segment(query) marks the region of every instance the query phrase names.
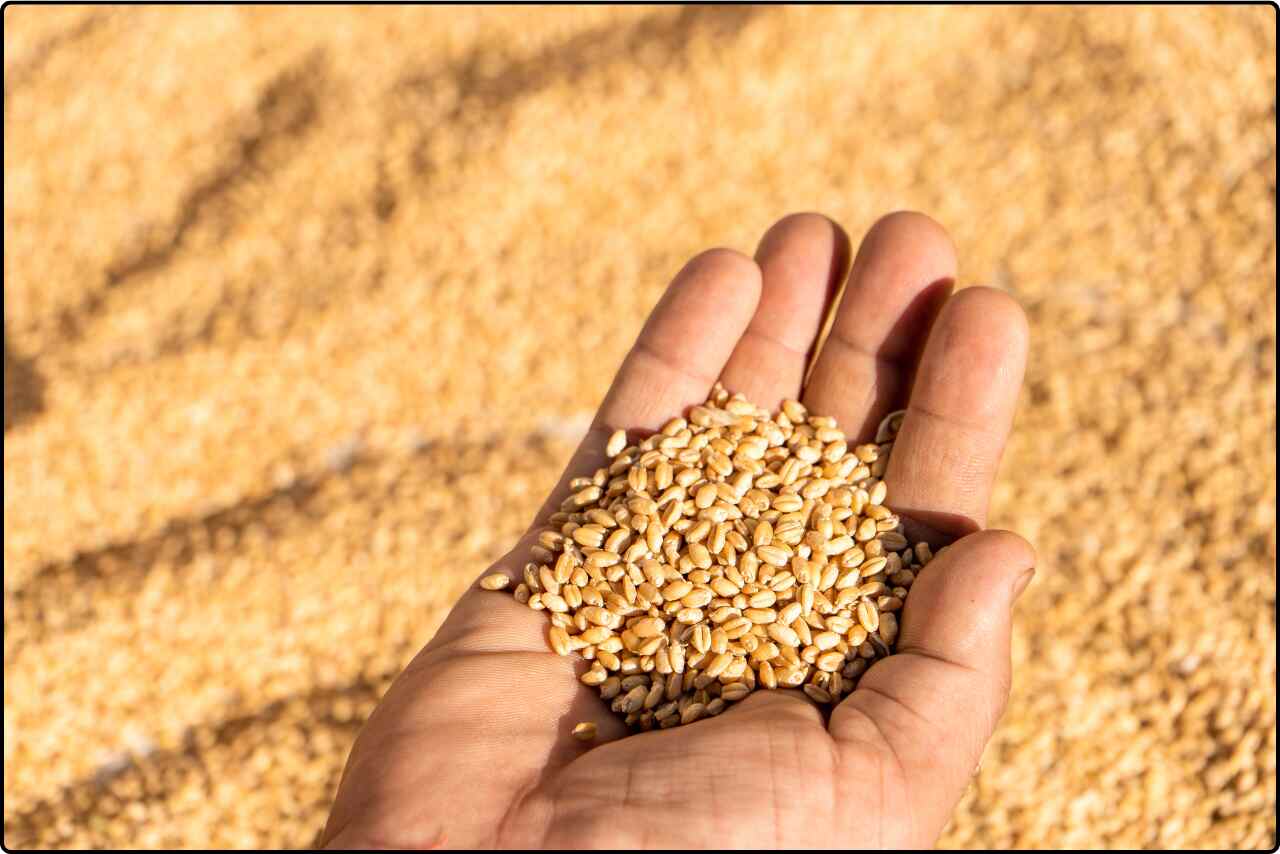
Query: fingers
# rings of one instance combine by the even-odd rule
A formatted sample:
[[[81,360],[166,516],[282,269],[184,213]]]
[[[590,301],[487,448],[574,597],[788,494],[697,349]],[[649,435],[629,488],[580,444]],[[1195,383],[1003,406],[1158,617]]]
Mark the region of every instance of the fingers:
[[[896,440],[886,476],[894,509],[944,534],[960,536],[984,526],[990,494],[1013,418],[1025,365],[1028,342],[1027,322],[1021,308],[1006,293],[988,288],[968,288],[951,297],[935,323],[925,349],[902,427]]]
[[[762,271],[763,289],[758,307],[745,335],[738,343],[721,376],[726,387],[773,411],[784,397],[798,398],[828,305],[847,272],[850,250],[848,237],[840,227],[826,217],[811,212],[787,216],[770,228],[760,242],[755,258]]]
[[[859,249],[829,332],[804,391],[803,402],[816,412],[834,415],[849,436],[868,440],[884,415],[905,405],[913,373],[932,319],[950,292],[956,272],[956,252],[945,230],[925,215],[901,211],[882,218],[871,228]]]
[[[833,712],[830,727],[833,738],[852,744],[879,743],[885,745],[900,764],[920,814],[938,833],[964,790],[1004,708],[1009,688],[1011,608],[1032,574],[1035,558],[1032,547],[1016,534],[988,530],[965,537],[940,552],[921,572],[906,602],[897,653],[876,663],[863,677],[854,693]]]
[[[721,372],[756,311],[761,291],[761,270],[752,260],[732,250],[714,249],[696,256],[681,270],[651,314],[614,381],[597,416],[595,423],[608,429],[642,427],[655,428],[690,405],[702,402]]]

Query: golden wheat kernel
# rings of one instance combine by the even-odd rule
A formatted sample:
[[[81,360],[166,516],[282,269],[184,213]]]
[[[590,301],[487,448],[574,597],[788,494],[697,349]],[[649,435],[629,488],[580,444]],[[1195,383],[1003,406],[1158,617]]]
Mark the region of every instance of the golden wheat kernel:
[[[834,673],[843,667],[845,658],[842,653],[833,650],[818,655],[815,664],[820,670]]]
[[[755,553],[760,560],[772,566],[779,567],[787,565],[790,559],[791,555],[790,551],[783,546],[775,545],[759,546],[755,549]]]
[[[713,505],[717,498],[717,490],[715,485],[711,483],[705,483],[694,491],[694,500],[695,506],[699,509],[704,509]],[[696,480],[697,470],[693,469],[687,469],[694,474]]]
[[[631,532],[627,529],[623,528],[614,530],[606,538],[603,548],[607,551],[620,553],[626,549],[630,544],[632,540]]]
[[[772,574],[767,580],[768,587],[777,594],[786,594],[796,586],[796,578],[789,570]]]
[[[840,555],[854,548],[855,544],[852,537],[845,535],[831,540],[825,543],[824,550],[826,555],[831,556]]]
[[[709,679],[713,679],[719,676],[728,666],[732,662],[733,658],[732,654],[726,652],[717,655],[703,671],[703,675]]]
[[[693,584],[687,580],[682,579],[671,582],[662,588],[661,592],[664,599],[670,601],[678,600],[689,593],[693,588]]]
[[[480,587],[485,590],[492,591],[499,591],[508,587],[512,580],[506,575],[502,573],[492,573],[483,577],[480,581]]]
[[[864,578],[869,578],[876,575],[886,568],[888,564],[887,558],[883,556],[874,556],[869,558],[859,565],[860,572]]]
[[[728,578],[727,575],[712,578],[709,583],[711,589],[716,595],[724,597],[731,597],[735,595],[740,591],[740,587]]]
[[[868,601],[864,600],[857,605],[857,618],[860,625],[869,633],[876,631],[879,625],[880,620],[879,613],[875,605]]]
[[[690,638],[691,645],[701,654],[705,654],[711,647],[711,629],[704,624],[694,626],[694,630]]]
[[[564,551],[557,557],[552,570],[552,574],[554,579],[557,583],[562,584],[570,580],[578,566],[575,556],[572,552]]]
[[[714,593],[709,587],[701,586],[697,586],[680,599],[681,604],[686,607],[695,608],[703,608],[710,604],[714,597]]]
[[[874,519],[866,518],[859,522],[854,535],[856,540],[860,543],[868,543],[875,538],[878,532]]]
[[[845,634],[854,624],[854,620],[850,617],[843,614],[830,614],[824,617],[825,624],[827,629],[838,634]]]
[[[710,630],[710,651],[716,654],[722,653],[726,651],[728,646],[728,638],[722,627],[717,627]]]
[[[701,520],[688,527],[684,532],[684,537],[687,544],[699,543],[710,535],[712,528],[712,523],[707,520]]]
[[[603,686],[605,682],[610,678],[600,661],[593,663],[591,667],[579,677],[580,681],[584,684],[590,686]]]
[[[723,556],[727,548],[731,548],[728,544],[728,536],[731,530],[730,522],[723,521],[715,524],[707,544],[708,550],[713,554]]]
[[[854,607],[859,598],[859,588],[855,586],[850,586],[839,590],[834,600],[833,604],[836,609],[844,609]]]
[[[709,619],[714,623],[719,624],[735,617],[740,616],[740,610],[730,605],[722,605],[710,611],[708,615]]]
[[[812,643],[812,634],[809,625],[802,619],[798,618],[790,623],[790,627],[794,630],[803,645],[808,645]]]
[[[630,624],[629,629],[636,637],[643,638],[650,638],[655,637],[663,633],[665,629],[665,623],[660,619],[653,617],[646,617],[633,620]]]
[[[886,588],[883,582],[877,581],[872,581],[860,585],[857,589],[857,593],[859,597],[872,597],[880,595]]]
[[[734,656],[728,667],[720,674],[719,678],[722,683],[736,681],[745,678],[744,674],[750,671],[749,664],[743,654],[741,649],[731,649],[730,654]]]
[[[841,635],[835,631],[827,630],[813,635],[813,644],[821,651],[826,651],[834,648],[841,640]]]
[[[681,624],[692,625],[700,623],[704,616],[703,612],[697,608],[693,608],[685,607],[678,610],[675,615],[676,621]]]
[[[756,673],[759,684],[766,689],[775,689],[778,683],[774,673],[774,669],[768,660],[763,660],[758,664]]]
[[[840,565],[834,562],[831,562],[824,566],[818,578],[816,585],[815,590],[820,591],[827,591],[833,588],[838,582],[842,575]],[[860,575],[855,577],[853,584]]]
[[[626,431],[622,429],[618,429],[611,433],[606,443],[605,451],[607,456],[611,458],[618,456],[627,446],[627,438]]]
[[[556,579],[553,571],[547,566],[539,567],[537,575],[540,589],[545,593],[559,593],[560,584]]]
[[[768,625],[766,629],[770,638],[771,638],[785,648],[790,648],[799,646],[800,641],[794,630],[785,625],[775,622]]]
[[[774,622],[778,616],[778,612],[770,608],[748,608],[743,613],[743,617],[751,623],[760,624],[766,624]]]
[[[672,674],[673,672],[670,661],[669,647],[663,647],[654,654],[655,671],[664,675]]]
[[[580,722],[573,727],[571,734],[577,741],[588,742],[593,741],[597,736],[597,727],[595,723],[589,722]]]
[[[803,684],[807,674],[807,666],[797,662],[797,663],[785,669],[784,674],[778,681],[786,687],[799,687]]]
[[[752,532],[753,546],[757,548],[771,545],[773,540],[774,533],[772,524],[767,520],[761,520],[755,526]]]

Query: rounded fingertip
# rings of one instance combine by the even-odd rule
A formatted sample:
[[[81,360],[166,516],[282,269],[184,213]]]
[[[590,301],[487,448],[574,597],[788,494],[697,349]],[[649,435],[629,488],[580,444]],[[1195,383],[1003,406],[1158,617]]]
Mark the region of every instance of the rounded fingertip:
[[[924,213],[910,210],[899,210],[880,217],[869,229],[864,243],[864,247],[901,247],[910,249],[914,256],[916,264],[936,272],[936,278],[954,277],[958,264],[958,254],[949,232],[938,222]]]
[[[757,263],[750,257],[734,249],[719,247],[700,252],[688,261],[676,281],[711,279],[730,282],[739,285],[753,285],[758,293],[762,279],[762,273]]]
[[[993,336],[1016,349],[1025,351],[1029,340],[1029,324],[1024,310],[1017,300],[1006,291],[986,286],[970,286],[957,291],[952,297],[947,307],[948,314],[953,318],[962,319],[965,324]]]
[[[754,260],[738,251],[725,248],[713,248],[692,257],[673,280],[650,319],[649,326],[662,328],[661,336],[656,330],[648,339],[653,349],[669,350],[676,362],[696,371],[699,376],[714,377],[718,375],[758,306],[762,289],[762,273]]]
[[[843,229],[831,218],[817,212],[800,212],[787,215],[777,221],[766,231],[757,248],[756,258],[762,262],[785,246],[799,246],[808,254],[818,257],[835,257],[848,252],[849,238]]]
[[[998,529],[988,529],[970,535],[957,542],[956,546],[963,544],[968,548],[981,549],[986,555],[988,559],[1020,573],[1035,567],[1037,558],[1035,550],[1031,543],[1015,532]]]

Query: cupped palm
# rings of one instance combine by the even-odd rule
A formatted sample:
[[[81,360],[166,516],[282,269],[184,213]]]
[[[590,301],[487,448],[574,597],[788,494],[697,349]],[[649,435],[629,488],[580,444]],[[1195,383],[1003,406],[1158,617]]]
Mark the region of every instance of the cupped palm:
[[[567,493],[569,479],[599,467],[607,434],[616,428],[651,428],[704,398],[716,379],[767,408],[794,396],[819,413],[835,415],[849,435],[867,439],[887,411],[907,409],[887,474],[891,506],[908,521],[914,535],[946,547],[919,575],[905,606],[897,654],[876,662],[835,710],[822,710],[797,691],[759,691],[716,718],[630,737],[596,692],[576,680],[586,664],[548,650],[545,619],[508,596],[474,589],[463,596],[435,637],[394,683],[354,744],[322,841],[332,847],[665,847],[917,847],[933,844],[972,773],[1008,697],[1010,609],[1034,565],[1030,547],[1017,535],[984,529],[989,494],[1017,401],[1027,346],[1026,322],[1016,303],[1000,291],[974,287],[952,293],[956,256],[944,231],[922,214],[900,213],[882,218],[866,235],[850,270],[848,240],[837,225],[814,213],[786,217],[767,232],[753,259],[722,249],[699,254],[677,275],[629,353],[581,446],[525,538],[491,569],[518,577],[534,535]],[[580,720],[598,724],[597,741],[585,745],[568,734]],[[829,314],[833,325],[819,349],[818,334]]]

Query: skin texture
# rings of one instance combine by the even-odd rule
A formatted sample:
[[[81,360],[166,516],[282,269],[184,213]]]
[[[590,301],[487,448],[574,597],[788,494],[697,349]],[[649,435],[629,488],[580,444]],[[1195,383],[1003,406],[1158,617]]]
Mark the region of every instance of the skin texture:
[[[866,441],[887,411],[908,408],[887,475],[891,506],[937,547],[951,543],[920,574],[905,605],[897,654],[874,664],[850,696],[826,716],[798,690],[759,691],[714,719],[623,739],[623,726],[593,690],[576,682],[586,663],[548,650],[546,617],[503,595],[474,588],[462,597],[437,634],[393,684],[354,745],[321,843],[333,847],[609,847],[920,847],[933,845],[974,771],[1009,696],[1010,610],[1033,573],[1034,551],[1015,533],[984,530],[989,496],[1021,386],[1028,336],[1024,313],[1007,294],[980,287],[954,292],[955,252],[942,226],[918,213],[894,213],[873,225],[850,263],[850,241],[837,224],[815,213],[787,216],[765,233],[754,258],[718,248],[694,257],[674,279],[621,367],[586,438],[525,538],[490,569],[518,577],[538,528],[565,497],[569,478],[598,468],[607,436],[616,428],[650,428],[703,399],[717,378],[763,407],[797,396],[815,411],[835,416],[850,435]],[[579,720],[597,723],[598,740],[586,746],[568,734]],[[829,336],[817,347],[824,319],[834,311]]]

